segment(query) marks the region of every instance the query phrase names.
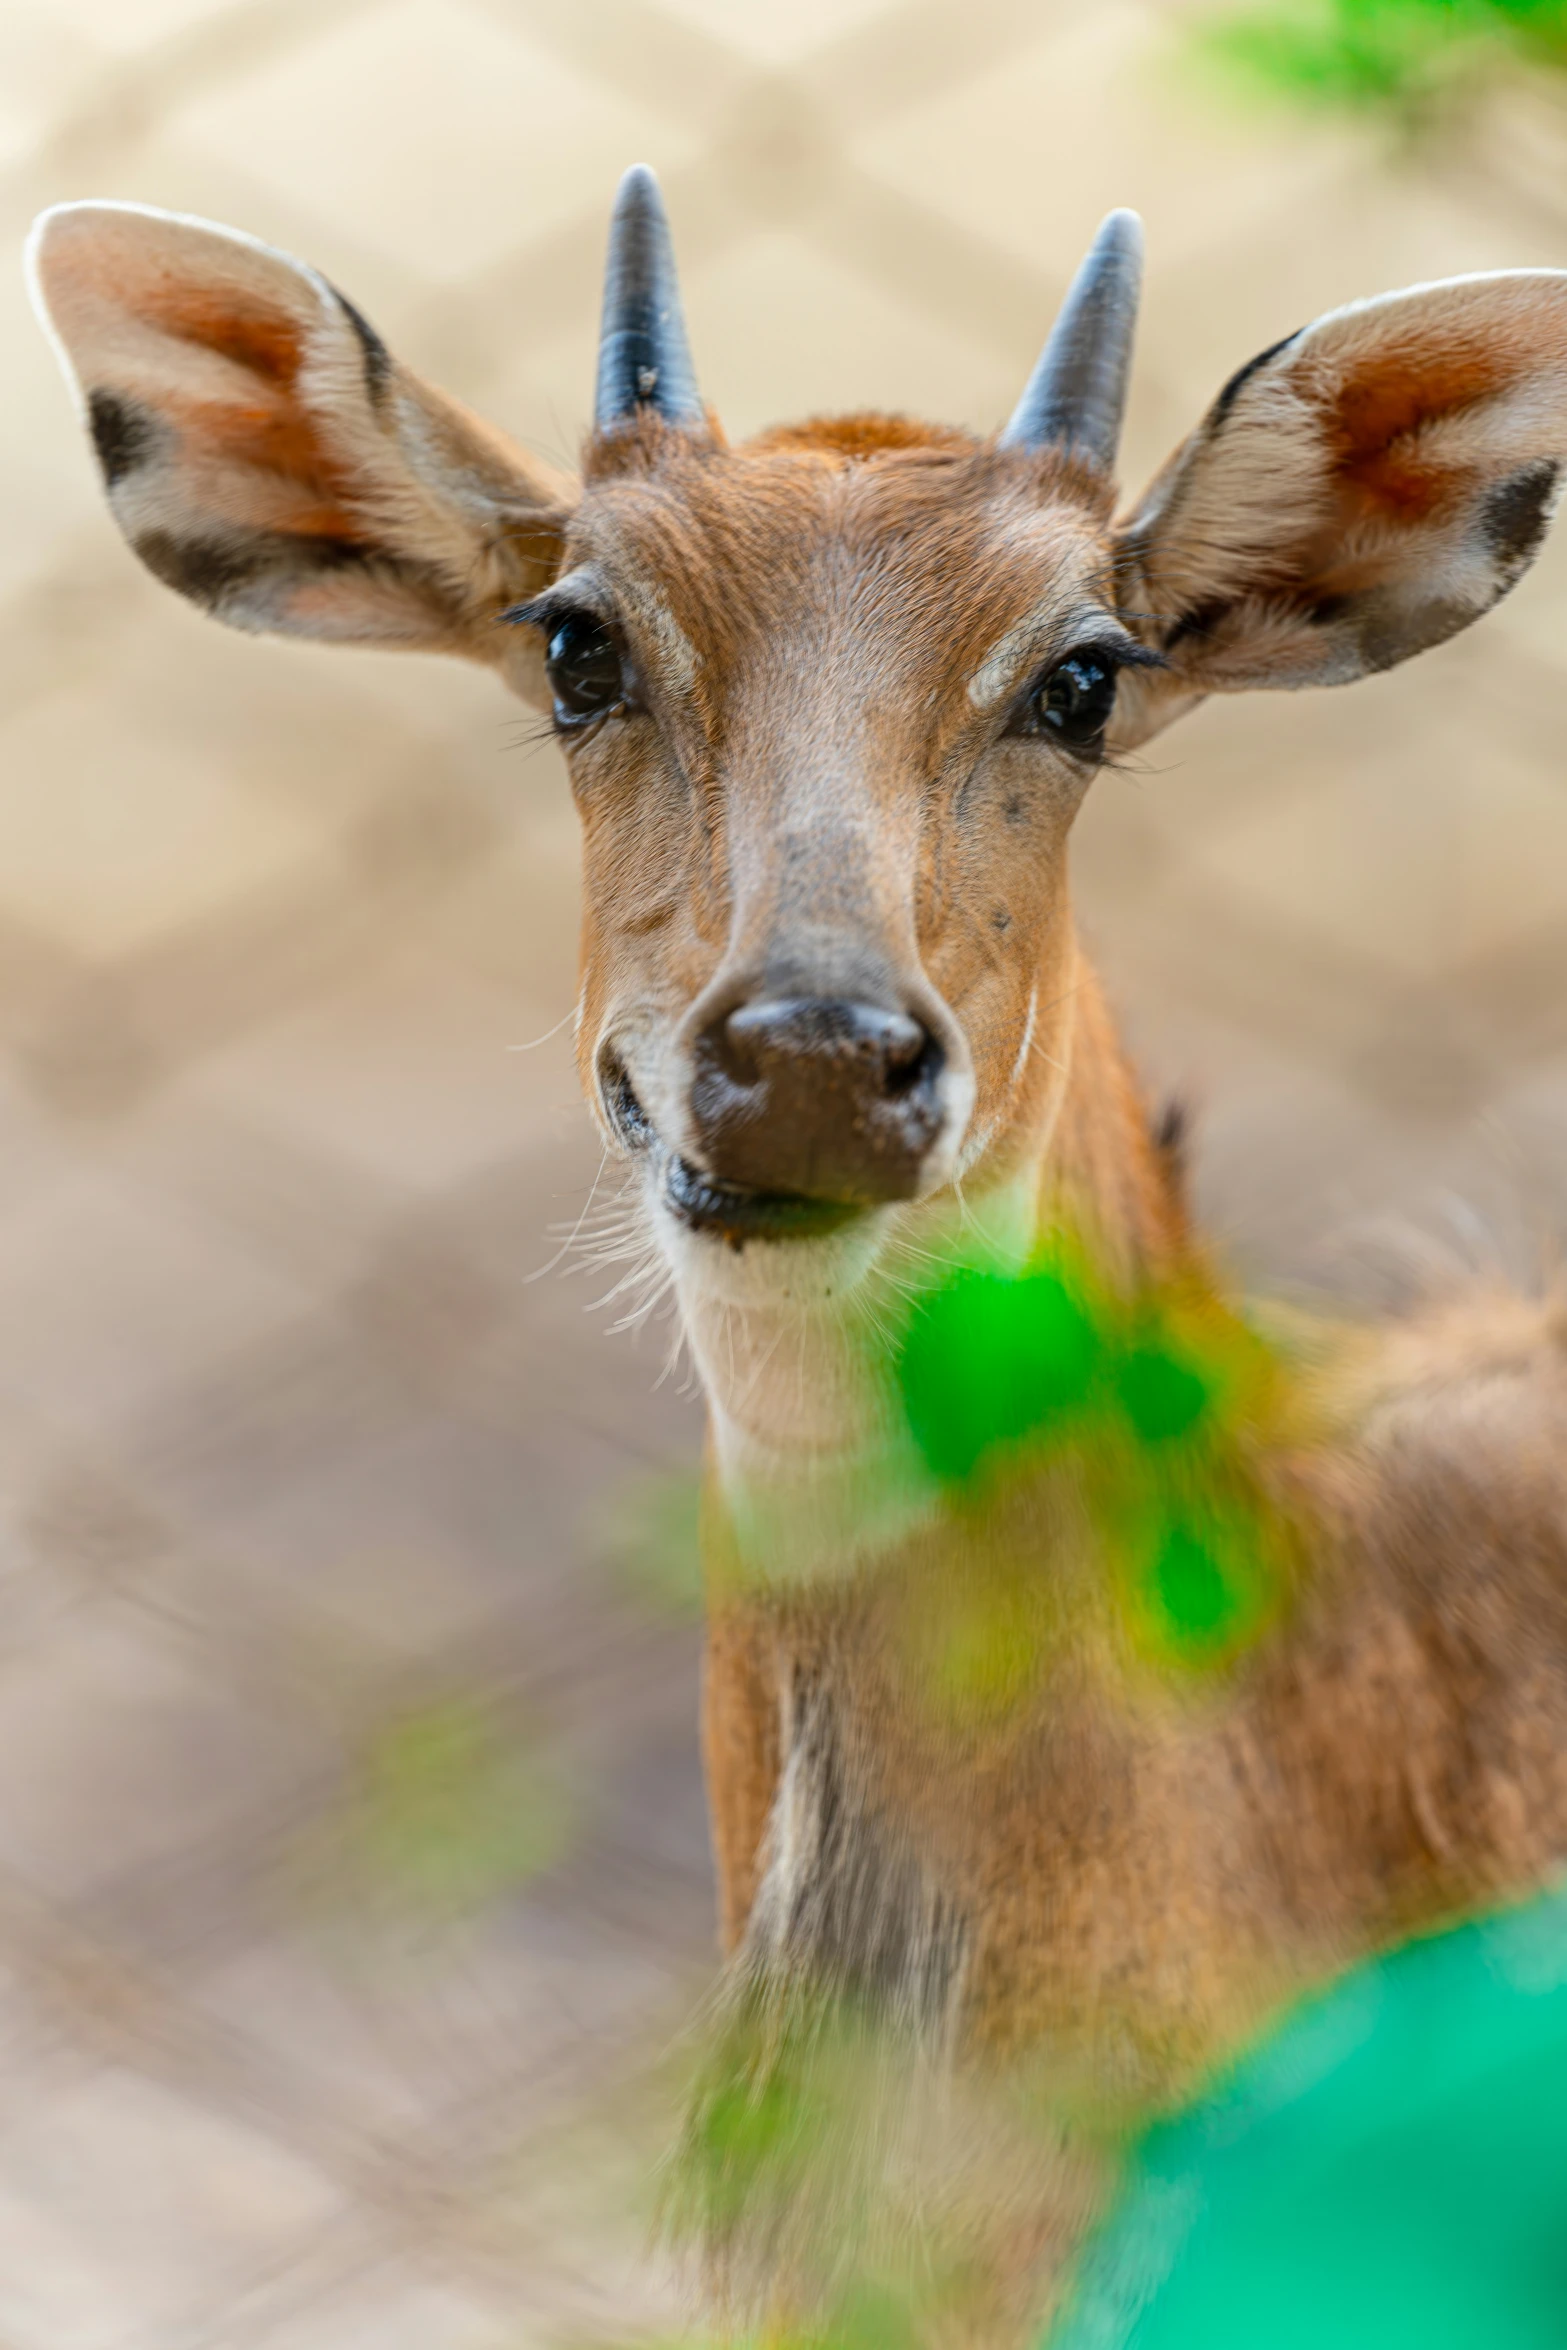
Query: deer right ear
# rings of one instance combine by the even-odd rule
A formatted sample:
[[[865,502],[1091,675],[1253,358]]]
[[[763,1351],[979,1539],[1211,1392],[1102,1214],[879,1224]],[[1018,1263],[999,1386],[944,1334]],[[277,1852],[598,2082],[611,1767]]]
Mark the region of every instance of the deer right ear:
[[[1145,739],[1187,702],[1212,691],[1341,683],[1396,664],[1477,620],[1519,579],[1537,553],[1567,470],[1567,272],[1515,271],[1416,288],[1333,312],[1239,370],[1148,491],[1117,537],[1120,604],[1134,627],[1166,656],[1168,668],[1128,678],[1116,743]]]
[[[133,549],[159,578],[227,623],[294,635],[441,650],[512,665],[521,632],[497,625],[499,612],[544,587],[557,569],[566,510],[562,490],[504,440],[397,364],[360,314],[315,271],[252,239],[192,219],[129,205],[70,204],[42,215],[28,248],[36,302],[83,404],[114,516]]]

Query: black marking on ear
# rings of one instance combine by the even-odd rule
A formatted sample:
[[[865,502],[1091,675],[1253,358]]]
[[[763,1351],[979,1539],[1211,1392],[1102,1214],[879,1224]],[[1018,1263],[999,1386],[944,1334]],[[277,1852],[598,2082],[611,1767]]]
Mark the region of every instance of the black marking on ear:
[[[1518,470],[1490,490],[1482,502],[1481,526],[1488,545],[1509,585],[1535,557],[1550,521],[1561,473],[1560,464],[1543,458]]]
[[[1250,378],[1291,345],[1305,330],[1301,328],[1258,354],[1239,368],[1224,385],[1209,411],[1206,428],[1211,434],[1223,424],[1240,392]]]
[[[1489,606],[1449,597],[1429,596],[1413,603],[1387,594],[1365,597],[1353,634],[1365,673],[1379,673],[1444,642],[1474,622]]]
[[[112,489],[153,455],[161,435],[156,421],[145,409],[113,392],[97,388],[88,395],[88,419],[91,436],[107,488]]]
[[[216,607],[226,596],[254,579],[256,566],[253,556],[243,550],[210,542],[179,540],[166,531],[148,530],[133,541],[135,550],[149,570],[167,587],[210,609]]]
[[[371,562],[371,551],[346,540],[257,531],[240,543],[179,539],[165,531],[145,531],[133,543],[138,556],[163,584],[214,612],[239,592],[267,579],[300,579]]]
[[[381,337],[353,302],[334,285],[331,290],[357,337],[362,349],[366,387],[372,406],[378,406],[390,382],[393,364],[390,352]]]

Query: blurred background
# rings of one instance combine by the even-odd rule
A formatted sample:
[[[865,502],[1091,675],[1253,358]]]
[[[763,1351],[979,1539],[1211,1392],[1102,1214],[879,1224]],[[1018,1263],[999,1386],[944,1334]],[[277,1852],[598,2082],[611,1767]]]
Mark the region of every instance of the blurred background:
[[[287,648],[225,635],[147,580],[112,531],[77,424],[13,269],[3,288],[0,704],[0,2350],[492,2350],[670,2335],[679,2322],[638,2202],[663,2123],[658,2067],[711,1972],[710,1885],[696,1747],[697,1645],[686,1538],[700,1411],[661,1371],[666,1334],[608,1336],[607,1276],[551,1269],[598,1168],[570,1063],[577,841],[559,761],[486,677],[415,659]],[[703,385],[736,435],[788,414],[877,403],[991,428],[1007,414],[1082,246],[1112,203],[1145,212],[1151,268],[1125,461],[1134,488],[1242,359],[1346,298],[1472,269],[1567,263],[1567,104],[1545,0],[1333,0],[1206,38],[1194,11],[1136,0],[344,0],[4,0],[0,10],[0,212],[14,253],[36,208],[72,196],[126,196],[238,224],[321,265],[409,361],[561,462],[586,424],[605,213],[618,171],[644,157],[665,177]],[[1567,537],[1477,632],[1355,691],[1212,706],[1095,788],[1077,843],[1079,909],[1152,1084],[1194,1103],[1201,1204],[1247,1279],[1367,1293],[1427,1255],[1547,1259],[1567,1207]]]

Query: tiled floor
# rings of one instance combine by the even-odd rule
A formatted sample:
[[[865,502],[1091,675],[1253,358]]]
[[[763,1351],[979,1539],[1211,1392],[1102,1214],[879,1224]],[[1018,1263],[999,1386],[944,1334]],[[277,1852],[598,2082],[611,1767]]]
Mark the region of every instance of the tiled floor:
[[[696,1407],[655,1381],[660,1345],[607,1341],[583,1280],[538,1279],[595,1175],[561,1024],[572,999],[575,837],[560,771],[480,677],[380,656],[342,657],[225,637],[146,581],[114,537],[52,364],[13,280],[1,299],[0,775],[0,2350],[510,2350],[670,2327],[668,2291],[641,2253],[646,2064],[662,2051],[709,1966],[709,1882],[695,1751],[695,1629],[621,1555],[696,1453]],[[640,153],[666,175],[703,381],[737,432],[787,412],[878,401],[992,424],[1009,404],[1078,249],[1108,202],[1145,209],[1152,261],[1127,473],[1149,469],[1235,363],[1319,309],[1386,284],[1567,254],[1567,139],[1548,105],[1520,100],[1447,159],[1390,166],[1372,137],[1235,114],[1186,74],[1175,11],[1118,0],[598,0],[9,0],[0,21],[0,218],[13,248],[42,202],[115,193],[231,220],[317,260],[414,362],[554,455],[568,456],[585,418],[604,215],[615,173]],[[1567,542],[1484,630],[1357,692],[1211,709],[1096,790],[1079,849],[1081,905],[1152,1070],[1203,1106],[1202,1190],[1227,1242],[1253,1270],[1300,1277],[1347,1231],[1344,1279],[1369,1279],[1371,1221],[1398,1216],[1445,1247],[1525,1255],[1567,1207]]]

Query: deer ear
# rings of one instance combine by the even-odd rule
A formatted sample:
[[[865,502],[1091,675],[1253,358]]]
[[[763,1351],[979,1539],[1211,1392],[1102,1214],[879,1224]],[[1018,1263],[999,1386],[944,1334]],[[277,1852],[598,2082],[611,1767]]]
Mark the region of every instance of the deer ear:
[[[231,625],[292,635],[451,651],[499,663],[513,658],[520,632],[495,626],[497,613],[554,576],[565,516],[561,490],[498,436],[395,362],[366,320],[317,272],[254,240],[192,219],[128,205],[72,204],[44,213],[33,232],[28,261],[37,304],[82,402],[114,516],[134,550],[161,580]]]
[[[1330,314],[1240,369],[1153,483],[1117,536],[1122,605],[1144,636],[1168,655],[1169,670],[1134,685],[1122,740],[1144,739],[1187,701],[1210,691],[1341,683],[1393,665],[1467,627],[1510,589],[1535,557],[1567,466],[1567,273],[1519,271],[1452,281],[1367,301]]]

